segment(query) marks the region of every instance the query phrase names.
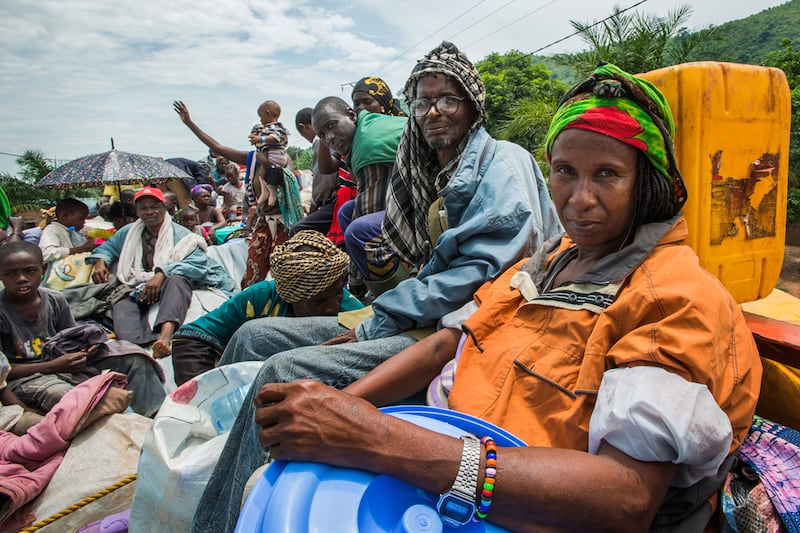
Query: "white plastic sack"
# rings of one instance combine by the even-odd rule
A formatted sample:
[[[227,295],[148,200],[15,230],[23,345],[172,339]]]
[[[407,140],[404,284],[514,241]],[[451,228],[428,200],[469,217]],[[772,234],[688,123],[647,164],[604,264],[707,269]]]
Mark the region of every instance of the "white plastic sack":
[[[138,467],[138,477],[131,511],[129,529],[130,533],[162,531],[177,532],[188,531],[204,488],[209,480],[229,433],[217,434],[211,415],[211,405],[213,401],[253,381],[263,362],[256,361],[233,364],[213,369],[185,383],[166,398],[144,441]]]

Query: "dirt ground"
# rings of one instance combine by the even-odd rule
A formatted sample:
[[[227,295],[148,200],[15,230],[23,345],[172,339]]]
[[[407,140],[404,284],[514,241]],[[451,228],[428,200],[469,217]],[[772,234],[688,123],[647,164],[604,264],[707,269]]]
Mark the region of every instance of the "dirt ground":
[[[785,291],[796,297],[800,298],[800,246],[786,244],[785,248],[783,265],[777,286],[777,288]]]

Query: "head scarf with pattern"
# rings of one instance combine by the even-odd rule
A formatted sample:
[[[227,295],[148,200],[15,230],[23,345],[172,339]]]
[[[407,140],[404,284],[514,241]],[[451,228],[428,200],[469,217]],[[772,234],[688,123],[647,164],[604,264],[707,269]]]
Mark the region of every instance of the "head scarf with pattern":
[[[429,251],[428,214],[429,208],[449,179],[450,173],[441,174],[435,150],[428,146],[416,121],[413,117],[407,124],[398,148],[395,171],[392,176],[387,195],[386,215],[382,225],[383,234],[389,244],[405,261],[417,265],[426,260],[426,255]],[[417,83],[423,77],[434,74],[444,74],[461,86],[468,99],[477,111],[477,117],[459,146],[456,161],[460,158],[467,141],[485,122],[485,88],[476,68],[454,44],[444,41],[417,63],[405,85],[404,96],[409,103],[417,97]]]
[[[196,200],[202,192],[207,191],[208,193],[213,195],[213,187],[208,184],[200,184],[193,187],[190,192],[190,197],[192,200]]]
[[[357,92],[365,92],[374,98],[379,104],[381,108],[380,114],[395,116],[405,116],[405,114],[399,105],[395,100],[387,83],[379,77],[365,77],[356,82],[351,95]]]
[[[673,141],[675,126],[670,108],[663,94],[652,83],[627,73],[612,64],[601,64],[588,79],[574,86],[561,100],[545,138],[545,152],[549,162],[555,138],[565,129],[581,129],[609,136],[642,152],[661,176],[670,181],[674,204],[679,208],[685,203],[687,196],[686,187],[676,163]]]
[[[270,257],[271,271],[278,294],[287,303],[296,303],[314,297],[330,287],[334,282],[342,278],[346,271],[350,261],[349,256],[338,248],[322,233],[311,230],[302,230],[281,245],[276,246]]]

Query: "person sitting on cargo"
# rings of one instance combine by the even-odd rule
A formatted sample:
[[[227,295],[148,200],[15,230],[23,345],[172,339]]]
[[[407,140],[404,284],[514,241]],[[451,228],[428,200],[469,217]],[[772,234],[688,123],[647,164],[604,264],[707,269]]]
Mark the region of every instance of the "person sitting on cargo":
[[[134,411],[145,416],[153,416],[158,410],[165,396],[162,380],[150,358],[145,355],[131,352],[114,357],[97,357],[98,344],[82,344],[79,349],[65,353],[49,349],[54,336],[77,326],[65,298],[60,292],[41,287],[44,264],[42,252],[37,245],[23,241],[10,243],[0,248],[0,281],[4,286],[0,291],[0,349],[8,356],[11,368],[7,376],[9,391],[27,406],[43,413],[47,412],[55,406],[63,395],[90,376],[109,369],[127,375],[128,388],[135,393],[131,406]]]
[[[414,209],[396,215],[404,220],[402,234],[421,246],[417,251],[430,258],[414,277],[407,279],[372,301],[372,315],[362,320],[355,331],[341,325],[336,317],[277,318],[247,322],[235,333],[236,346],[225,350],[220,365],[257,359],[265,360],[250,394],[262,383],[308,378],[319,379],[337,387],[345,387],[416,341],[410,330],[436,327],[442,317],[460,308],[486,280],[493,279],[562,230],[541,172],[532,156],[518,144],[493,140],[483,126],[485,118],[485,89],[477,69],[453,43],[443,42],[418,62],[405,86],[406,101],[415,102],[416,116],[409,121],[401,139],[396,160],[401,171],[399,181],[392,180],[396,207],[415,206],[426,213],[439,198],[447,215],[447,229],[433,239],[426,217],[406,219]],[[241,459],[251,471],[260,466],[261,449],[252,430],[252,412],[242,408],[194,516],[196,530],[214,529],[222,509],[233,509],[232,501],[239,504],[246,477],[227,476],[228,463]],[[337,119],[318,131],[326,136],[337,136],[329,129],[339,129],[347,123]],[[427,246],[416,238],[428,240]],[[327,144],[334,150],[337,143]]]
[[[168,218],[162,190],[147,186],[135,193],[134,202],[138,220],[117,230],[113,236],[95,249],[85,262],[94,265],[92,278],[95,283],[107,283],[113,276],[130,290],[127,296],[116,301],[111,308],[116,338],[142,345],[152,343],[153,355],[157,358],[169,356],[172,334],[183,322],[191,302],[193,290],[213,287],[230,297],[236,290],[235,283],[223,266],[205,253],[207,247],[202,238]],[[158,310],[151,326],[149,315],[150,307],[158,304]]]
[[[338,312],[359,309],[364,306],[344,288],[344,279],[350,259],[323,234],[309,229],[298,233],[282,244],[277,246],[271,255],[272,279],[255,283],[205,315],[177,330],[172,340],[172,361],[176,383],[180,385],[198,375],[213,368],[236,330],[245,322],[255,318],[282,316],[335,316]]]
[[[390,476],[440,496],[438,510],[446,525],[482,518],[515,531],[547,530],[640,530],[701,531],[714,511],[711,502],[749,429],[759,393],[762,370],[756,346],[738,305],[720,282],[702,268],[694,251],[686,245],[687,223],[680,211],[687,193],[673,154],[674,123],[665,97],[649,83],[605,63],[563,98],[545,138],[553,200],[567,234],[479,289],[461,313],[468,316],[464,322],[443,319],[449,326],[398,354],[342,391],[312,380],[262,385],[255,394],[255,418],[260,440],[274,459],[326,463]],[[453,356],[458,361],[448,407],[488,420],[523,439],[529,446],[510,448],[442,435],[381,412],[375,406],[399,401],[424,388]],[[225,474],[236,476],[230,464]]]

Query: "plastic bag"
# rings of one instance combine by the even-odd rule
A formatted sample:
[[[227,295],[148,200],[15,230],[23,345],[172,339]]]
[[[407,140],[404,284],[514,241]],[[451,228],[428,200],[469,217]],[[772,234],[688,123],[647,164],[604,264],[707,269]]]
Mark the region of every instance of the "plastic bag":
[[[131,510],[129,532],[169,531],[175,533],[189,530],[199,501],[227,439],[228,433],[218,434],[211,412],[211,406],[215,399],[222,397],[253,381],[263,362],[256,361],[233,364],[212,369],[183,384],[166,398],[144,441],[138,467],[138,476]]]

